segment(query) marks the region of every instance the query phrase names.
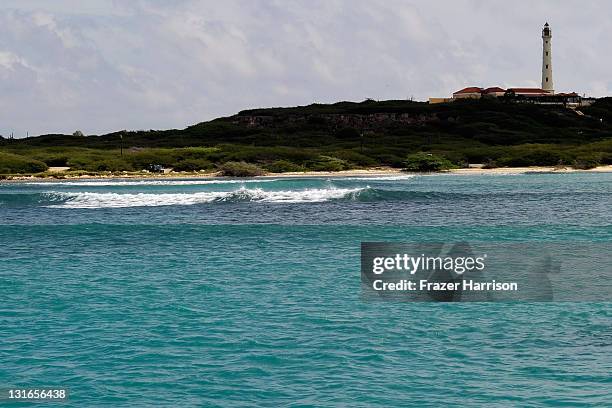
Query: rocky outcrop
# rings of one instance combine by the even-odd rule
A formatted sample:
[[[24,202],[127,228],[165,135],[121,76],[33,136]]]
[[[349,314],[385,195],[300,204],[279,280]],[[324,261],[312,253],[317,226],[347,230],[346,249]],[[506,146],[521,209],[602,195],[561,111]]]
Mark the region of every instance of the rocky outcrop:
[[[372,113],[370,114],[322,114],[300,115],[284,115],[280,116],[266,115],[237,115],[232,118],[232,123],[249,127],[278,127],[290,125],[295,125],[318,124],[333,129],[350,127],[361,130],[370,130],[387,127],[394,124],[415,125],[422,125],[439,120],[436,114],[385,113]]]

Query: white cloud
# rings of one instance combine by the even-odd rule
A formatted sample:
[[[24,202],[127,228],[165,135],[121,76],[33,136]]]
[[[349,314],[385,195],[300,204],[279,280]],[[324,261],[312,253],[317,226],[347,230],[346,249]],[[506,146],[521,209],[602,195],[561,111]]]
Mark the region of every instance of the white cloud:
[[[539,80],[541,51],[540,27],[547,19],[552,23],[556,89],[584,92],[599,96],[609,93],[612,87],[608,74],[612,57],[601,51],[610,39],[612,24],[607,17],[612,8],[606,1],[592,1],[586,4],[553,1],[527,2],[461,0],[429,2],[410,0],[267,0],[183,1],[143,0],[133,1],[93,0],[22,1],[4,0],[0,6],[0,134],[71,132],[78,128],[87,133],[101,133],[119,129],[178,128],[247,108],[351,100],[443,96],[465,85],[537,86]]]
[[[15,54],[11,52],[4,51],[0,51],[0,67],[1,67],[7,70],[14,70],[15,65],[21,65],[25,67],[29,67],[29,64],[22,58]]]

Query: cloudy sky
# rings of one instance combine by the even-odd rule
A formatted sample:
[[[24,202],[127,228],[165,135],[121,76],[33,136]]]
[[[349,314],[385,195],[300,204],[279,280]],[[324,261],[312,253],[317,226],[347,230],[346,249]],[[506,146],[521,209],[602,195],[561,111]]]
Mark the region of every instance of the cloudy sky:
[[[599,96],[612,94],[612,53],[607,51],[612,41],[612,3],[607,0],[582,2],[566,0],[539,1],[475,0],[301,0],[214,0],[206,1],[172,0],[2,0],[0,7],[0,134],[7,136],[12,132],[17,136],[80,130],[90,135],[123,129],[157,129],[178,128],[253,107],[288,106],[344,100],[426,98],[446,95],[465,86],[539,86],[541,71],[541,27],[548,20],[553,30],[553,58],[555,89]]]

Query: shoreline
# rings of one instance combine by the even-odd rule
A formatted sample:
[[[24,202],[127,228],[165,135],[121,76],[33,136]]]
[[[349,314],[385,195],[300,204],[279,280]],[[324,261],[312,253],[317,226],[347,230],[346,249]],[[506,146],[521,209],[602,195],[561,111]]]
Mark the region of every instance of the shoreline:
[[[472,168],[454,169],[449,171],[450,174],[475,175],[481,174],[485,175],[492,174],[515,174],[538,173],[603,173],[612,172],[612,165],[604,165],[589,169],[575,169],[571,167],[547,166],[514,167],[508,167],[488,169],[478,168]]]
[[[548,166],[512,167],[485,169],[477,167],[471,168],[453,169],[445,171],[424,173],[412,172],[406,172],[396,168],[381,168],[346,170],[331,172],[321,172],[311,171],[301,172],[269,173],[254,178],[272,178],[339,177],[350,177],[369,176],[374,177],[389,176],[412,175],[505,175],[537,173],[603,173],[612,172],[612,164],[585,170],[568,167]],[[78,175],[62,174],[62,171],[58,171],[51,175],[40,176],[32,175],[21,175],[9,176],[5,179],[0,179],[0,183],[11,182],[25,182],[29,181],[44,182],[54,182],[66,180],[76,180],[125,179],[169,179],[192,178],[235,179],[235,177],[224,177],[215,172],[206,173],[200,172],[143,173],[106,174],[94,175]]]

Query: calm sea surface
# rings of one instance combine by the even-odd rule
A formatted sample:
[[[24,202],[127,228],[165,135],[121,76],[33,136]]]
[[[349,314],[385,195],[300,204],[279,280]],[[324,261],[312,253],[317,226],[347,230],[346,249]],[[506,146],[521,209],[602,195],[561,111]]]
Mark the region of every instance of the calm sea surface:
[[[360,297],[360,242],[365,241],[454,241],[461,240],[508,242],[549,241],[612,242],[612,174],[533,174],[498,176],[454,176],[450,175],[242,180],[117,180],[0,184],[0,388],[68,387],[68,406],[365,406],[612,406],[612,303],[487,303],[465,304],[366,302]]]

